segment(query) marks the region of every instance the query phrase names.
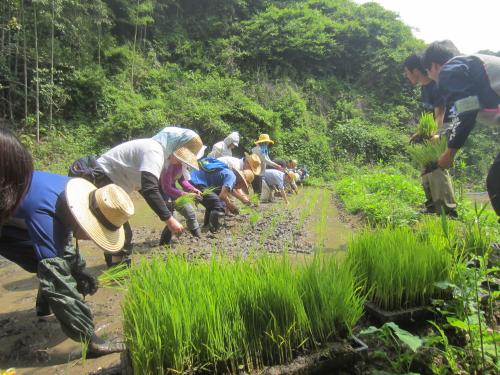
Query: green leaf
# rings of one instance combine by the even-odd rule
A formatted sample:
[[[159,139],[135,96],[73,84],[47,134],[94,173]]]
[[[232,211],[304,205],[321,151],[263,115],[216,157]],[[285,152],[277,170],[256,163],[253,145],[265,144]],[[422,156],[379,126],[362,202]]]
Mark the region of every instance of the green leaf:
[[[447,317],[447,320],[450,325],[456,328],[462,329],[463,330],[467,330],[468,328],[468,326],[466,322],[456,318],[452,317]]]
[[[391,328],[400,340],[405,344],[414,352],[415,352],[422,346],[423,342],[423,341],[420,337],[416,336],[405,330],[400,328],[398,325],[392,322],[391,322],[384,324]]]

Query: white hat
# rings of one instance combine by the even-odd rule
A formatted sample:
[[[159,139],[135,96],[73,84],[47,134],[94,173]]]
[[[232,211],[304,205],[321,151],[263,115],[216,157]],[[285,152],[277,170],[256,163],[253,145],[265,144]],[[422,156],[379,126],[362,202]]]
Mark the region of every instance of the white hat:
[[[134,213],[134,205],[129,195],[120,187],[114,184],[110,184],[98,189],[93,184],[82,178],[72,178],[67,182],[65,193],[68,206],[71,213],[79,225],[92,240],[100,247],[109,252],[117,252],[123,248],[125,240],[125,236],[123,224],[127,222]]]

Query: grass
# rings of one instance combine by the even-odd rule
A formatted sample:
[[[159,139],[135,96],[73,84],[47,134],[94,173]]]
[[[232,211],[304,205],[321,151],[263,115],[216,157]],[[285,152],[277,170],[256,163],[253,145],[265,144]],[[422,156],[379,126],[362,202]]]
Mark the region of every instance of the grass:
[[[447,148],[447,141],[445,137],[442,137],[439,141],[435,142],[427,141],[421,144],[412,145],[408,147],[408,152],[412,161],[413,165],[420,170],[432,170],[437,168],[437,161],[441,155]]]
[[[421,229],[423,235],[406,226],[394,228],[388,227],[380,228],[376,231],[366,229],[348,243],[347,259],[358,277],[365,282],[365,290],[369,295],[369,299],[381,308],[388,310],[394,310],[427,304],[431,298],[437,296],[440,290],[435,287],[434,283],[448,280],[448,271],[452,264],[452,255],[446,250],[446,237],[435,228],[429,229],[423,223]]]
[[[425,200],[424,194],[419,181],[410,177],[388,171],[376,169],[375,171],[360,174],[343,178],[336,185],[336,191],[345,208],[349,213],[356,214],[360,214],[370,223],[374,225],[387,224],[395,225],[412,224],[416,222],[419,218],[418,208]]]
[[[219,372],[236,372],[242,367],[248,370],[257,369],[269,364],[281,364],[291,360],[297,353],[315,349],[324,343],[346,335],[362,315],[363,297],[349,267],[339,264],[331,257],[318,255],[306,262],[292,266],[287,255],[277,257],[266,256],[255,260],[237,260],[233,262],[226,259],[189,262],[179,257],[172,256],[166,261],[159,257],[149,261],[144,260],[132,270],[123,306],[124,320],[124,332],[135,372],[143,374],[178,373],[198,369]]]
[[[428,139],[435,135],[438,129],[438,125],[437,124],[432,113],[426,112],[428,113],[422,113],[419,122],[417,129],[417,134],[421,136],[424,139]]]

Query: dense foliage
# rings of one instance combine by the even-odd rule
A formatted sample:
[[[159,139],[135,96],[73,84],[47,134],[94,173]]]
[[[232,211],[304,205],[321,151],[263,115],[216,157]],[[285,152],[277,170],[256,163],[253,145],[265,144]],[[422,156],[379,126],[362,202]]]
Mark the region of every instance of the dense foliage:
[[[61,172],[80,153],[96,154],[124,140],[151,135],[167,124],[180,124],[197,130],[209,147],[233,129],[242,132],[242,144],[237,154],[248,151],[259,132],[267,132],[278,141],[270,154],[275,157],[295,157],[308,166],[312,175],[328,177],[336,160],[346,158],[365,162],[392,161],[405,155],[404,143],[418,117],[418,95],[403,76],[401,63],[410,53],[423,47],[397,15],[374,3],[359,5],[350,0],[254,0],[250,1],[232,0],[197,1],[191,0],[100,0],[90,1],[60,0],[7,0],[0,3],[0,121],[16,129],[31,146],[40,166]],[[473,183],[483,176],[488,162],[483,152],[494,140],[478,131],[480,138],[462,158],[466,165],[479,165],[479,168],[462,167],[458,174]],[[54,166],[53,151],[61,156]],[[82,139],[86,134],[93,134],[92,141]]]

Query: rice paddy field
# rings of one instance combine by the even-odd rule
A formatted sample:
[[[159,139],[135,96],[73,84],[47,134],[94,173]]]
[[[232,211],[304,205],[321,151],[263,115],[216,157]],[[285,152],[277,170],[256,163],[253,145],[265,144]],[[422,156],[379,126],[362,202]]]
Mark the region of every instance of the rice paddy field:
[[[239,216],[226,217],[222,230],[214,234],[206,231],[200,240],[183,233],[169,248],[158,247],[162,225],[142,200],[136,199],[136,214],[131,222],[134,233],[133,267],[106,271],[102,252],[85,242],[83,251],[91,272],[100,278],[101,287],[97,294],[87,297],[100,336],[125,341],[128,351],[123,355],[115,354],[95,359],[82,357],[82,346],[64,337],[55,318],[39,321],[34,314],[37,279],[9,263],[0,261],[0,369],[15,367],[18,374],[172,374],[189,373],[268,374],[311,373],[289,365],[339,343],[348,348],[352,333],[358,335],[369,344],[369,350],[355,362],[346,362],[321,373],[354,374],[400,374],[407,373],[440,374],[497,373],[498,293],[493,290],[498,274],[490,244],[499,239],[491,210],[467,200],[462,203],[461,222],[423,215],[418,211],[419,193],[403,195],[404,190],[412,191],[411,182],[395,174],[379,175],[348,177],[331,186],[303,188],[286,209],[281,200],[254,208],[243,208]],[[430,322],[412,322],[403,329],[395,325],[381,326],[365,313],[365,302],[391,312],[426,305],[436,310]],[[484,301],[477,296],[486,289],[491,293]]]

